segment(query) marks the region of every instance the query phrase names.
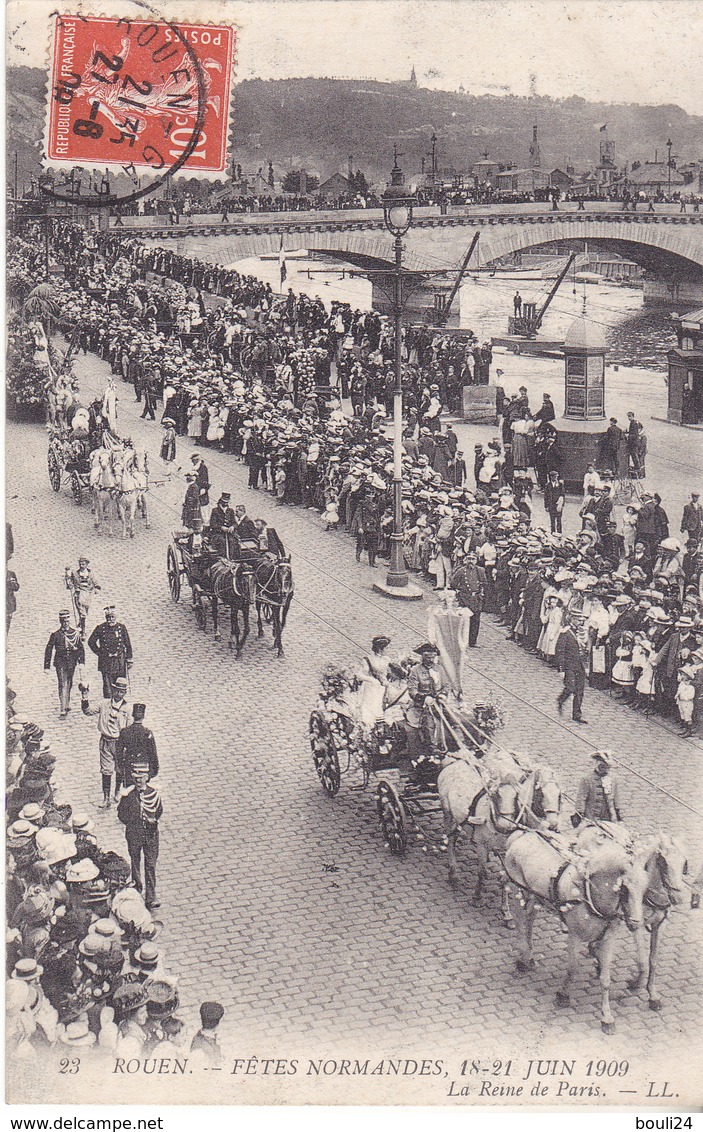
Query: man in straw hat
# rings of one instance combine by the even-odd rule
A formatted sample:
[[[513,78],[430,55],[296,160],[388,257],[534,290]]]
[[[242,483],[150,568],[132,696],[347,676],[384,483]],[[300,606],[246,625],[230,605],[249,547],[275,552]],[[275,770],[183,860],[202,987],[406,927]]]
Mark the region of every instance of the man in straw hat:
[[[567,617],[566,624],[562,626],[557,642],[555,655],[557,666],[563,673],[564,681],[562,690],[557,699],[557,708],[560,715],[567,700],[573,695],[572,714],[573,721],[584,724],[588,721],[583,718],[581,710],[585,688],[585,668],[576,633],[580,627],[578,617]]]
[[[127,680],[123,677],[117,677],[113,682],[110,698],[103,701],[98,714],[98,719],[100,766],[103,795],[103,801],[99,808],[108,809],[110,805],[111,780],[115,773],[115,801],[117,801],[122,783],[122,767],[117,758],[117,746],[121,731],[130,725],[130,714],[126,700]]]
[[[65,583],[72,595],[82,637],[85,638],[86,624],[91,602],[92,594],[101,589],[90,567],[89,559],[82,555],[78,560],[78,568],[72,571],[69,566],[65,566]]]

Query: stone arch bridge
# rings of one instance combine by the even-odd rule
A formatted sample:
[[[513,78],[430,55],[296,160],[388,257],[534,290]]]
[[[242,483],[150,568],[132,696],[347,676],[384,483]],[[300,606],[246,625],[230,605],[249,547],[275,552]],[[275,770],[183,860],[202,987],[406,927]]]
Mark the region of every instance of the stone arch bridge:
[[[476,230],[480,232],[479,246],[470,266],[487,264],[509,254],[546,243],[584,240],[638,262],[651,276],[669,281],[703,284],[703,215],[667,212],[635,213],[608,210],[612,205],[579,212],[572,205],[562,206],[575,211],[534,211],[539,205],[528,205],[504,211],[485,206],[441,216],[433,209],[419,209],[404,242],[404,266],[419,273],[458,268]],[[151,222],[125,224],[125,228],[161,242],[175,240],[189,252],[226,263],[279,251],[282,237],[285,251],[305,249],[343,261],[363,270],[382,270],[392,263],[393,243],[379,210],[321,212],[251,215],[225,224],[199,217],[186,225],[173,227]]]

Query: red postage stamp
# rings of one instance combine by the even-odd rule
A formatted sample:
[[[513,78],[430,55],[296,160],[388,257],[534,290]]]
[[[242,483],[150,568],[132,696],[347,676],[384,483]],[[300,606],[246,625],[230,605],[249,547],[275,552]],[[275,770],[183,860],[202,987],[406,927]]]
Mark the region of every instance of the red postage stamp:
[[[56,15],[50,86],[46,156],[49,161],[97,167],[108,165],[148,169],[157,174],[180,171],[213,175],[226,170],[232,68],[235,52],[235,28],[128,19]]]

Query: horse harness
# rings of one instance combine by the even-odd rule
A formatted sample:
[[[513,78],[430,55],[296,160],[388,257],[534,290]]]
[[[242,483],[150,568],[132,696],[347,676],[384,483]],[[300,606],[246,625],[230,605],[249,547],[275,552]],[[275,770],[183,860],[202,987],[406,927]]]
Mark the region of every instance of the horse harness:
[[[597,908],[593,900],[591,890],[590,876],[587,872],[583,877],[583,897],[566,900],[559,900],[558,886],[566,870],[574,863],[565,858],[561,863],[557,871],[550,879],[548,887],[548,895],[544,898],[510,876],[503,860],[503,868],[510,883],[527,894],[541,904],[557,912],[561,921],[565,924],[565,915],[579,904],[585,904],[589,911],[597,918],[604,922],[603,935],[611,923],[618,919],[622,900],[622,891],[620,892],[614,913],[606,913]],[[552,844],[552,838],[543,830],[531,830]]]

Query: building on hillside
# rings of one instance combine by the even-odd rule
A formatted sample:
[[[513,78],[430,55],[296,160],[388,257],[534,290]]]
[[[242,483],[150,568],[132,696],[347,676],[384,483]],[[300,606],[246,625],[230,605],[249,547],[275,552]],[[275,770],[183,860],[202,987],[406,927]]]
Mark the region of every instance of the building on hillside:
[[[532,193],[549,187],[549,174],[544,170],[532,168],[512,168],[497,174],[497,190],[503,192]]]
[[[472,164],[470,168],[470,173],[476,178],[476,182],[479,188],[496,187],[498,174],[502,171],[503,166],[496,162],[488,159],[485,153],[483,159]]]
[[[574,177],[561,169],[557,168],[550,171],[548,180],[550,188],[555,188],[561,191],[566,191],[570,189],[574,182]]]
[[[703,308],[688,313],[677,320],[677,346],[668,352],[668,420],[676,424],[703,425]]]
[[[660,162],[646,162],[637,169],[630,172],[627,176],[628,186],[635,191],[654,196],[662,193],[666,196],[670,192],[677,193],[685,188],[690,193],[692,186],[686,186],[685,178],[677,169],[670,167],[666,161]]]
[[[319,196],[325,199],[334,199],[343,196],[349,195],[351,191],[349,179],[337,171],[321,183],[317,191]]]

